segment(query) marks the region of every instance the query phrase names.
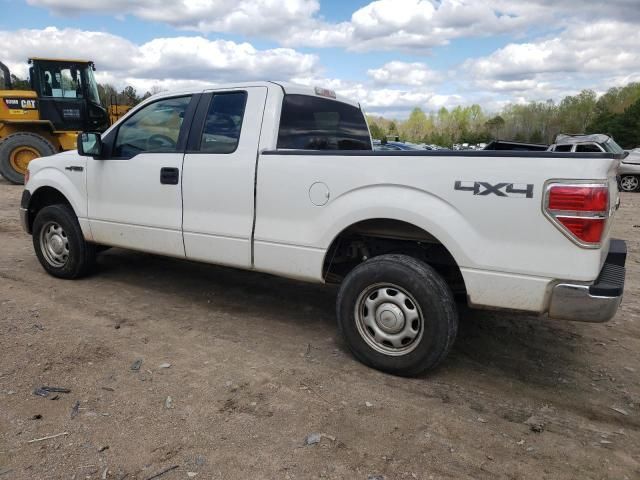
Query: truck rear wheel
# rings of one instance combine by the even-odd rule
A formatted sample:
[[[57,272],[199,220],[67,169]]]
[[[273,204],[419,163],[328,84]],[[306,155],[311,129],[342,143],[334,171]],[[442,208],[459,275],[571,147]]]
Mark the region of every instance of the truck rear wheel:
[[[339,329],[354,356],[366,365],[395,375],[414,376],[436,367],[448,354],[457,333],[458,317],[453,295],[449,287],[436,271],[423,262],[405,255],[393,254],[376,257],[359,265],[349,273],[341,285],[337,301],[337,313]]]
[[[32,237],[35,252],[43,268],[50,274],[56,277],[67,279],[74,279],[86,275],[92,268],[95,262],[96,253],[94,245],[86,242],[74,212],[69,206],[62,204],[57,204],[45,207],[39,211],[34,221]]]
[[[25,132],[10,135],[0,142],[0,174],[10,182],[14,184],[23,184],[28,165],[30,161],[36,158],[52,155],[56,152],[54,146],[45,138],[37,134]]]

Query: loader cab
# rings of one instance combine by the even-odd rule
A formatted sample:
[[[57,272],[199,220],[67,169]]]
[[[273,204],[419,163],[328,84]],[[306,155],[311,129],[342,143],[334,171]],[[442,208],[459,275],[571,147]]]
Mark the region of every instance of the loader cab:
[[[9,69],[0,61],[0,90],[10,90],[12,87],[11,82],[11,78]]]
[[[109,119],[107,111],[101,104],[98,92],[98,87],[93,72],[95,68],[93,62],[76,60],[62,60],[31,58],[29,62],[31,66],[29,70],[31,86],[38,96],[38,107],[41,120],[49,120],[57,131],[104,131],[109,125]]]

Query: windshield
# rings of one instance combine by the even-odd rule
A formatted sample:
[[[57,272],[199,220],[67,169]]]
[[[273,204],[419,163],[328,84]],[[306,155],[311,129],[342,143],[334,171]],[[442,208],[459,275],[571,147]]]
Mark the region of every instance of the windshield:
[[[606,151],[610,153],[619,154],[625,153],[624,152],[624,150],[611,138],[602,144],[602,145],[605,150]]]
[[[97,83],[94,76],[92,67],[89,64],[85,69],[85,74],[86,76],[88,97],[90,101],[100,106],[100,100],[98,90]]]

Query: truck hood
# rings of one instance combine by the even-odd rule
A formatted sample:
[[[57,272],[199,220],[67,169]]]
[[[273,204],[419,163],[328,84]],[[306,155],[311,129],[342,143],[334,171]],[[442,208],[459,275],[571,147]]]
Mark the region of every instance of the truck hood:
[[[627,155],[627,157],[622,160],[622,163],[633,164],[640,165],[640,152],[632,151]]]

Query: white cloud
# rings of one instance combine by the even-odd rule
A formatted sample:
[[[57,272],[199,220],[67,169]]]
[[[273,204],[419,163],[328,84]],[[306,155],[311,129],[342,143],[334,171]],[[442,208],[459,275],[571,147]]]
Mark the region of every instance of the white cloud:
[[[529,98],[545,98],[556,97],[560,90],[576,89],[583,85],[598,89],[603,83],[607,87],[623,83],[637,77],[637,73],[640,69],[640,32],[636,25],[609,20],[586,24],[573,24],[556,36],[532,42],[509,44],[486,57],[465,61],[464,68],[468,75],[475,79],[475,85],[486,90],[508,92],[527,92]]]
[[[351,20],[353,27],[353,42],[349,47],[354,50],[391,50],[395,49],[428,50],[433,47],[446,44],[455,38],[501,32],[513,28],[518,19],[496,12],[485,3],[474,0],[443,0],[439,3],[425,0],[377,0],[353,13]]]
[[[27,0],[31,5],[44,7],[60,16],[74,16],[84,13],[100,13],[116,15],[132,15],[143,20],[162,22],[177,28],[203,32],[231,32],[255,35],[277,35],[287,24],[294,24],[312,16],[319,10],[318,0],[239,0],[235,1],[217,0],[136,0]]]
[[[8,65],[11,70],[23,77],[28,73],[27,58],[32,57],[75,58],[95,60],[99,68],[113,70],[128,70],[134,66],[134,58],[137,54],[138,49],[133,43],[121,37],[107,33],[66,29],[62,30],[52,27],[41,29],[25,29],[14,31],[0,31],[0,58]]]
[[[390,88],[384,87],[378,88],[367,83],[346,81],[337,79],[314,77],[299,77],[291,79],[294,82],[307,85],[320,86],[331,89],[344,96],[359,102],[368,113],[373,112],[380,114],[392,115],[402,118],[407,116],[415,106],[427,111],[435,111],[444,106],[450,108],[466,103],[462,96],[454,94],[439,94],[429,87],[401,88]]]
[[[448,43],[451,39],[472,35],[484,35],[521,28],[526,19],[516,14],[518,8],[502,5],[499,11],[483,0],[377,0],[353,12],[349,21],[334,23],[324,21],[319,15],[320,5],[318,0],[238,0],[234,2],[223,0],[176,0],[169,2],[162,0],[27,0],[31,5],[44,7],[59,15],[72,16],[84,13],[99,13],[115,15],[132,15],[144,20],[162,22],[177,28],[207,33],[229,32],[256,37],[260,36],[273,39],[286,46],[343,47],[353,51],[402,49],[425,50]]]
[[[609,0],[605,7],[600,0],[376,0],[359,8],[343,21],[329,21],[321,16],[320,0],[177,0],[26,0],[32,5],[44,7],[58,16],[73,17],[83,13],[128,17],[166,24],[180,30],[205,34],[224,33],[271,40],[287,48],[256,49],[252,44],[194,36],[160,37],[140,45],[111,33],[64,29],[0,31],[0,58],[22,76],[26,75],[26,58],[33,55],[86,57],[96,61],[99,79],[121,87],[129,83],[142,92],[154,86],[171,89],[252,79],[278,78],[327,86],[359,101],[371,112],[408,112],[414,105],[429,110],[475,102],[493,110],[508,102],[556,99],[588,87],[601,92],[612,86],[640,80],[640,0]],[[359,82],[324,78],[319,56],[294,50],[300,47],[338,47],[353,55],[367,51],[390,51],[398,54],[393,61],[363,69]],[[506,33],[512,37],[509,44],[483,57],[470,59],[446,72],[434,71],[416,55],[407,58],[406,52],[424,54],[462,38],[474,38]]]
[[[168,1],[160,0],[27,0],[31,5],[44,7],[59,15],[72,16],[84,13],[99,13],[117,16],[132,15],[143,20],[161,22],[177,28],[205,33],[230,33],[269,38],[289,47],[342,47],[352,51],[401,50],[428,51],[434,47],[448,44],[452,39],[488,36],[502,33],[521,34],[532,28],[539,29],[565,26],[579,18],[587,24],[597,20],[614,19],[618,21],[632,23],[640,21],[640,2],[636,0],[610,0],[604,8],[600,0],[531,0],[527,1],[499,0],[376,0],[353,12],[349,20],[340,22],[327,22],[321,18],[319,0],[178,0]]]
[[[424,86],[439,83],[442,79],[443,74],[430,69],[427,65],[417,62],[411,62],[391,61],[379,68],[375,69],[369,69],[367,73],[377,84],[388,85]]]
[[[448,44],[453,39],[472,36],[483,36],[521,29],[528,22],[525,18],[511,13],[509,8],[499,11],[482,0],[377,0],[355,11],[349,21],[333,24],[316,20],[305,24],[303,28],[290,32],[279,40],[288,45],[324,47],[331,46],[340,46],[352,51],[369,51],[398,50],[427,52],[434,47]]]
[[[225,82],[276,78],[280,79],[315,74],[319,69],[317,55],[304,54],[288,48],[258,50],[250,44],[221,40],[211,40],[201,37],[183,37],[157,38],[141,45],[137,45],[121,37],[106,33],[49,27],[41,30],[0,31],[0,56],[12,70],[24,77],[27,72],[26,57],[35,56],[66,58],[84,58],[96,61],[99,81],[107,81],[121,87],[128,83],[141,90],[150,85],[158,85],[164,88],[175,88],[179,86],[192,86]]]

